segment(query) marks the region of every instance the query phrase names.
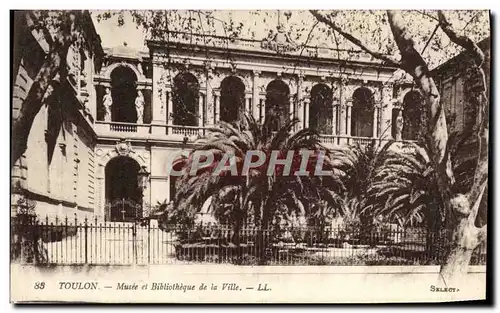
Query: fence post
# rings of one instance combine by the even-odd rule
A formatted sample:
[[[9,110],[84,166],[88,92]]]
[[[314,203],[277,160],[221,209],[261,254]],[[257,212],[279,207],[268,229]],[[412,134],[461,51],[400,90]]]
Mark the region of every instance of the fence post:
[[[148,260],[148,264],[150,264],[150,229],[151,219],[148,218],[147,236],[147,248]]]
[[[89,263],[88,262],[88,254],[87,256],[88,245],[87,241],[88,235],[88,228],[87,217],[85,217],[84,224],[84,250],[85,264]]]

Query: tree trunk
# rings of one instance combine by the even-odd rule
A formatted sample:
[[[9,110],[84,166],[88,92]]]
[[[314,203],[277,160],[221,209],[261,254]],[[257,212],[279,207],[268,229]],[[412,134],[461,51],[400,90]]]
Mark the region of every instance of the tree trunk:
[[[426,137],[429,148],[429,155],[437,176],[438,190],[445,204],[444,210],[448,219],[453,217],[452,228],[453,232],[452,245],[440,273],[445,283],[449,286],[466,274],[473,250],[486,239],[487,231],[486,225],[480,228],[475,227],[477,214],[488,178],[488,134],[489,128],[488,109],[489,109],[485,76],[481,68],[484,58],[484,53],[469,37],[460,35],[448,22],[443,12],[438,11],[439,25],[451,41],[465,49],[471,55],[476,67],[483,86],[477,89],[474,104],[479,106],[479,121],[477,135],[480,144],[477,152],[478,158],[478,164],[474,176],[474,183],[468,194],[459,194],[454,191],[455,177],[453,171],[448,142],[449,138],[445,112],[445,105],[441,101],[440,93],[425,61],[414,46],[413,34],[408,31],[407,22],[399,11],[388,10],[387,15],[389,24],[397,46],[401,54],[401,62],[391,60],[377,52],[372,51],[361,43],[358,39],[343,31],[339,26],[315,11],[310,12],[318,19],[331,27],[345,38],[376,58],[382,60],[387,64],[395,65],[410,74],[419,88],[424,99],[424,107],[426,126]],[[448,213],[453,213],[448,218]]]
[[[23,102],[18,115],[13,117],[12,128],[12,151],[11,166],[14,166],[15,163],[26,150],[28,137],[34,120],[43,105],[43,98],[51,80],[53,80],[60,71],[62,59],[60,54],[56,51],[52,51],[47,57],[42,66],[30,89],[26,98]]]
[[[482,239],[480,234],[481,230],[475,226],[471,220],[463,217],[453,229],[451,241],[451,244],[447,250],[449,251],[441,267],[440,274],[440,278],[445,286],[454,287],[465,282],[465,277],[468,272],[469,265],[473,251],[480,243]]]
[[[468,268],[470,261],[472,255],[473,249],[468,249],[464,247],[456,246],[450,250],[450,253],[446,259],[445,264],[441,267],[440,274],[444,286],[449,287],[458,287],[457,283],[458,284],[465,282],[465,277],[468,272]]]

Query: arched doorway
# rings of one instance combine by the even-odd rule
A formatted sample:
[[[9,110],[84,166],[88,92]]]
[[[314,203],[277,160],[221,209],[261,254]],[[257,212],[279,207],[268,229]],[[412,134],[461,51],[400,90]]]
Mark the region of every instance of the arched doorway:
[[[288,85],[281,80],[274,80],[269,83],[266,89],[266,99],[265,106],[266,118],[272,114],[276,115],[278,118],[272,124],[272,129],[277,130],[284,125],[284,122],[289,118],[290,110],[290,91]]]
[[[134,159],[123,156],[112,158],[105,167],[105,177],[106,219],[110,221],[131,221],[138,217],[142,217],[142,193],[138,185],[138,173],[140,169],[140,165]]]
[[[173,121],[174,125],[194,126],[198,126],[198,117],[199,85],[198,81],[194,75],[188,72],[184,72],[175,76],[173,90]]]
[[[332,91],[327,85],[323,84],[316,84],[311,91],[311,102],[309,112],[309,128],[315,130],[321,134],[333,134],[333,127],[332,123],[333,109],[332,105],[333,101]]]
[[[241,80],[237,77],[233,76],[225,77],[221,84],[220,112],[220,120],[231,123],[236,121],[240,119],[244,113],[244,108],[245,86]]]
[[[136,75],[131,68],[123,66],[119,66],[111,72],[110,79],[111,77],[111,86],[112,104],[111,111],[112,121],[120,122],[137,123],[137,112],[135,106],[135,100],[137,96],[137,89],[136,91],[137,79]]]
[[[417,140],[421,125],[422,116],[421,116],[423,101],[421,94],[417,91],[409,91],[405,96],[403,100],[403,118],[404,122],[403,126],[402,137],[405,140]]]
[[[351,135],[361,137],[373,137],[374,109],[374,100],[372,92],[368,88],[364,87],[360,87],[355,90],[352,97],[353,104],[352,108],[351,121]]]

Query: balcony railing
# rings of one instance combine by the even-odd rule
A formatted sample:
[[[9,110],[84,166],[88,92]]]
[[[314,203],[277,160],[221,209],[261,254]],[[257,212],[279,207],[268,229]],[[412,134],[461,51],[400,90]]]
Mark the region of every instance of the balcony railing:
[[[323,144],[332,145],[355,145],[357,144],[363,146],[373,143],[377,144],[375,145],[383,144],[393,139],[387,138],[362,137],[343,135],[334,135],[320,134],[320,140]],[[413,140],[404,140],[400,142],[410,143],[411,142],[417,142]]]
[[[356,144],[363,145],[367,145],[375,141],[375,142],[379,142],[387,139],[376,138],[366,137],[360,137],[344,135],[332,135],[320,134],[320,141],[325,144],[334,145],[342,145],[346,144],[351,145]]]
[[[111,122],[97,121],[95,124],[96,132],[100,135],[109,135],[121,133],[125,133],[136,136],[142,137],[146,137],[152,134],[157,134],[161,136],[166,135],[166,138],[183,141],[185,137],[189,137],[190,139],[204,137],[207,135],[207,127],[158,124],[140,124],[120,122]],[[320,134],[320,140],[323,144],[336,146],[345,145],[353,145],[357,144],[362,145],[367,145],[375,141],[376,145],[388,141],[391,139],[383,138],[360,137],[344,135],[338,135]]]
[[[122,133],[127,133],[139,135],[160,134],[182,138],[186,137],[200,136],[204,136],[206,132],[206,127],[191,126],[156,124],[140,124],[121,122],[114,122],[96,121],[95,126],[96,132],[101,135],[105,134]],[[159,131],[153,131],[154,128]]]
[[[129,133],[133,133],[148,134],[150,131],[150,125],[146,124],[141,124],[122,122],[111,122],[97,121],[96,124],[96,131],[101,132],[110,132]]]
[[[186,136],[195,136],[199,135],[204,136],[205,134],[205,129],[204,127],[194,126],[185,126],[171,125],[167,125],[167,134],[181,135]]]

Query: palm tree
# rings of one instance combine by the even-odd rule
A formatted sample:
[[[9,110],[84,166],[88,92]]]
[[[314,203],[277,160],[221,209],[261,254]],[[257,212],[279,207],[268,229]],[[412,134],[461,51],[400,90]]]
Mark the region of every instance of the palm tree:
[[[425,146],[405,142],[403,149],[393,149],[386,152],[383,160],[379,167],[375,169],[372,182],[366,192],[367,204],[363,210],[370,211],[375,216],[381,216],[386,220],[398,222],[402,226],[413,226],[427,222],[429,227],[433,223],[441,221],[442,217],[438,215],[443,204],[437,188],[435,173],[431,165]]]
[[[343,202],[340,213],[346,220],[348,224],[358,225],[360,222],[364,229],[369,231],[373,223],[373,216],[370,211],[365,209],[368,204],[367,192],[373,180],[377,169],[383,162],[386,154],[392,143],[387,141],[384,145],[378,144],[374,141],[366,145],[362,145],[358,144],[350,146],[333,149],[330,157],[334,166],[339,172],[343,173],[343,184],[345,188],[343,195]]]
[[[252,217],[255,223],[261,230],[257,241],[261,249],[265,249],[264,232],[268,231],[283,217],[288,218],[293,214],[306,216],[317,201],[323,200],[335,205],[339,203],[339,194],[343,189],[339,174],[331,164],[328,154],[324,154],[323,170],[333,170],[333,175],[325,176],[298,176],[292,174],[300,167],[302,156],[298,153],[303,149],[312,150],[316,153],[309,157],[308,170],[314,169],[321,151],[326,152],[325,148],[321,145],[315,132],[309,129],[303,129],[291,134],[291,132],[298,120],[287,120],[281,128],[274,132],[272,127],[277,117],[269,114],[262,125],[257,123],[252,116],[245,116],[244,121],[232,125],[221,121],[218,126],[210,129],[207,141],[200,147],[193,150],[189,157],[181,159],[176,164],[182,168],[182,175],[177,179],[173,213],[194,219],[195,215],[207,200],[211,199],[210,210],[218,219],[229,221],[233,226],[233,243],[239,245],[239,231],[247,217]],[[267,173],[271,151],[277,151],[284,156],[290,151],[294,151],[291,174],[287,176],[282,175],[283,166],[276,166],[274,173]],[[250,169],[248,175],[240,175],[247,151],[262,151],[266,156],[266,161],[262,166]],[[210,151],[214,156],[214,163],[198,170],[194,177],[189,173],[193,163],[192,155],[197,151]],[[229,170],[213,176],[213,171],[226,153],[233,157],[238,169],[238,175],[230,175]],[[260,251],[262,257],[264,251]]]
[[[374,216],[380,216],[386,221],[397,222],[401,227],[424,225],[427,230],[427,251],[434,256],[438,253],[437,249],[444,249],[441,244],[444,239],[440,231],[446,228],[445,222],[450,222],[454,217],[446,216],[447,212],[443,210],[444,206],[443,200],[439,191],[436,173],[429,158],[428,148],[425,141],[415,143],[399,143],[400,147],[395,149],[386,150],[381,163],[373,172],[372,181],[367,190],[365,205],[362,212],[370,212]],[[475,159],[465,159],[459,156],[464,144],[468,139],[467,134],[460,136],[454,133],[448,142],[448,151],[452,156],[454,172],[458,174],[453,187],[456,191],[464,191],[470,187],[476,161]]]

